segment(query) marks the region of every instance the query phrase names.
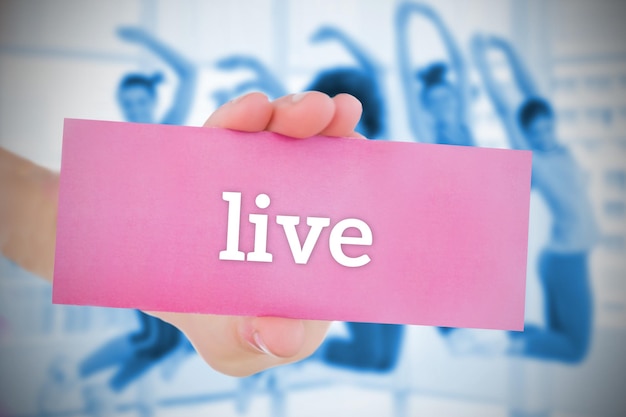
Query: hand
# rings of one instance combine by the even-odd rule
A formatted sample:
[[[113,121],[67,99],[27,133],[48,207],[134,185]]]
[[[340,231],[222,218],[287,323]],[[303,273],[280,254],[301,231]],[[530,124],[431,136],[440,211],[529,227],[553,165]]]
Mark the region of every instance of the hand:
[[[57,174],[36,165],[0,147],[0,252],[6,257],[31,272],[51,281],[53,272],[59,178]]]
[[[144,42],[151,37],[149,33],[140,28],[123,26],[117,29],[118,36],[124,40],[129,42],[140,43]]]
[[[154,315],[176,326],[184,332],[203,359],[216,370],[232,376],[246,376],[271,367],[300,360],[312,354],[322,342],[330,323],[322,321],[301,320],[273,317],[240,317],[192,314],[155,312]],[[361,137],[354,129],[361,115],[361,104],[352,96],[343,93],[333,98],[317,91],[285,96],[271,102],[261,93],[251,93],[229,102],[217,109],[206,121],[204,127],[219,127],[249,132],[270,131],[297,138],[302,138],[315,135]]]

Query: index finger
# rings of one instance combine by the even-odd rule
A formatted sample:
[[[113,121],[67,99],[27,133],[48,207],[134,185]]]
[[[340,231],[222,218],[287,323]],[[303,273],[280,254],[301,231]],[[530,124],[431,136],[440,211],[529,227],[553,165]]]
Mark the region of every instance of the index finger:
[[[249,132],[254,132],[266,130],[288,136],[302,138],[317,135],[357,137],[363,137],[353,130],[361,117],[362,109],[360,103],[354,97],[344,94],[331,98],[325,94],[314,91],[281,97],[270,103],[266,96],[260,93],[250,93],[225,104],[216,110],[205,123],[204,127],[219,127]]]

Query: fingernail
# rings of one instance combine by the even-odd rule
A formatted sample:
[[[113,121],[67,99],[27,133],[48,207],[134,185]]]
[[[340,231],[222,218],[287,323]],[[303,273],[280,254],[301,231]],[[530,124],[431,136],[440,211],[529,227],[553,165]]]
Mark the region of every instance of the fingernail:
[[[269,356],[276,357],[276,355],[271,352],[266,345],[262,339],[259,332],[258,331],[254,331],[251,336],[251,337],[248,341],[249,344],[253,347],[260,352],[268,355]]]
[[[291,96],[291,101],[294,103],[296,103],[302,100],[308,93],[309,92],[300,92],[302,93],[298,93]]]
[[[229,103],[231,104],[235,104],[241,101],[246,95],[242,95],[230,100]]]

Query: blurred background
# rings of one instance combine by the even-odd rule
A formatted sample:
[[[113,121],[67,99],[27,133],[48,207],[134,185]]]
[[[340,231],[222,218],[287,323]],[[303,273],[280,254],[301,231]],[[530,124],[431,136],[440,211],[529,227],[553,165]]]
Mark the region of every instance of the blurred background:
[[[363,132],[379,139],[428,142],[428,120],[416,128],[412,111],[421,94],[418,70],[434,62],[447,62],[452,82],[464,85],[465,122],[460,124],[478,146],[509,147],[508,131],[485,86],[470,45],[476,34],[493,35],[506,41],[521,59],[540,94],[553,105],[559,141],[569,149],[587,184],[586,194],[601,235],[589,252],[589,296],[593,301],[589,350],[575,361],[506,355],[495,349],[480,352],[455,349],[447,333],[424,325],[388,329],[369,340],[366,331],[350,357],[378,357],[385,366],[341,365],[320,357],[244,379],[226,377],[210,369],[181,337],[155,326],[164,344],[148,364],[124,377],[120,387],[112,383],[129,357],[111,354],[116,342],[130,335],[140,339],[150,324],[137,311],[51,305],[51,286],[0,257],[0,417],[35,416],[542,416],[626,416],[626,362],[626,163],[626,3],[619,0],[512,0],[430,1],[413,9],[404,2],[376,0],[297,1],[291,0],[202,1],[198,0],[20,1],[0,0],[0,146],[57,171],[60,167],[63,118],[131,120],[147,108],[151,121],[199,126],[219,104],[249,90],[263,91],[272,96],[309,89],[328,70],[357,69],[373,98],[375,123],[361,126]],[[532,191],[528,265],[526,322],[546,327],[546,310],[551,308],[537,271],[540,253],[549,240],[554,215],[543,194]],[[524,99],[503,57],[489,62],[505,98],[518,104]],[[334,323],[328,342],[355,340],[359,332],[350,325]],[[475,336],[496,343],[502,332],[479,332]],[[145,97],[128,93],[137,85],[150,93]],[[140,76],[129,82],[128,73]]]

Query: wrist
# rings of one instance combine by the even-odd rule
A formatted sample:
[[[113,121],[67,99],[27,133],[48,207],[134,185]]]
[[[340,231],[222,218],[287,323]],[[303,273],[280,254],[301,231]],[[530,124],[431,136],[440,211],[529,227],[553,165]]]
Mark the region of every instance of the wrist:
[[[56,220],[58,193],[58,176],[52,172],[4,150],[0,149],[0,205],[0,250],[4,256],[26,269],[51,281],[54,261],[54,251],[56,232]]]

